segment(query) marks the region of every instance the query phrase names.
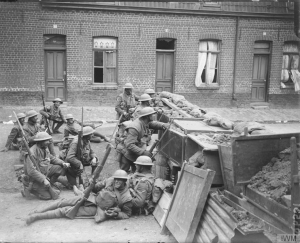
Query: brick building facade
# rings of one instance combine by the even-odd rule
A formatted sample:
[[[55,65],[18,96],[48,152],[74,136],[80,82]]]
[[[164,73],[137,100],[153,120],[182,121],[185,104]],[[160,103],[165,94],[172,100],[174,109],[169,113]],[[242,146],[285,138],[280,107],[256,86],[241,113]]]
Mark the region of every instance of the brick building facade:
[[[166,64],[166,69],[171,68],[171,90],[175,93],[182,94],[190,101],[203,107],[218,107],[233,106],[248,107],[253,100],[254,56],[267,56],[265,93],[262,102],[267,102],[272,107],[281,107],[294,108],[300,106],[300,94],[294,90],[293,84],[282,88],[281,81],[283,47],[286,42],[298,43],[299,39],[295,35],[293,29],[293,12],[283,3],[273,3],[255,8],[257,3],[236,4],[229,6],[224,3],[219,6],[206,6],[201,3],[192,3],[183,7],[177,3],[161,6],[130,6],[123,3],[90,4],[68,3],[52,3],[45,1],[29,2],[0,3],[0,46],[1,63],[0,80],[0,105],[40,105],[41,90],[46,93],[47,99],[51,100],[54,93],[46,90],[52,85],[47,77],[52,66],[46,64],[48,55],[63,53],[64,69],[61,69],[63,86],[58,93],[71,105],[113,105],[124,84],[130,82],[134,85],[136,93],[141,93],[147,88],[158,88],[158,69],[159,53],[171,53],[171,67]],[[217,80],[214,85],[201,84],[199,88],[194,85],[198,66],[199,41],[213,40],[218,42],[216,73]],[[113,58],[115,66],[107,67],[107,71],[116,70],[111,82],[95,82],[96,65],[94,40],[109,37],[117,41],[116,54]],[[54,46],[48,48],[44,37],[57,35],[65,37],[65,46],[58,49]],[[174,41],[173,50],[158,48],[158,40]],[[268,52],[256,54],[256,43],[267,43]],[[110,55],[114,50],[102,51],[103,55]],[[104,67],[99,71],[105,73]]]

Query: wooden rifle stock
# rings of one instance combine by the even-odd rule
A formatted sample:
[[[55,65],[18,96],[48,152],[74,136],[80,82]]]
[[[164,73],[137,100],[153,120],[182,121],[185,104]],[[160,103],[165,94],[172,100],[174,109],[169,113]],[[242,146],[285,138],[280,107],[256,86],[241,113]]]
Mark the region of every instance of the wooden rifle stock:
[[[112,147],[111,145],[109,146],[107,146],[106,151],[103,158],[101,162],[97,167],[92,176],[92,181],[90,185],[85,189],[83,198],[79,201],[67,212],[66,216],[71,219],[74,219],[79,209],[84,203],[88,198],[96,183],[96,181],[100,174],[108,157]]]

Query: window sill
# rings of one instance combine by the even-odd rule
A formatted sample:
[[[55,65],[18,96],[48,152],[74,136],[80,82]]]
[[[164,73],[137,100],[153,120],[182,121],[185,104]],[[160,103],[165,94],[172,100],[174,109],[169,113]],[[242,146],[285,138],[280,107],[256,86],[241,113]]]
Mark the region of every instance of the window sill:
[[[201,87],[195,87],[199,90],[216,90],[220,89],[220,86],[218,85],[208,85],[204,84],[204,85],[199,86]]]
[[[118,85],[116,84],[92,84],[92,90],[116,90],[118,89]]]

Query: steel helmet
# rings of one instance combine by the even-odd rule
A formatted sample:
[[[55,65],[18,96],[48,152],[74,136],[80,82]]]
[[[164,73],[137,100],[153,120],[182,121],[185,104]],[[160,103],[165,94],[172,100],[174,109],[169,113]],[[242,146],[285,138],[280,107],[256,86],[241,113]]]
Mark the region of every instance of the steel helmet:
[[[150,157],[146,156],[139,156],[135,162],[134,163],[138,165],[143,165],[152,166],[153,164],[152,159]]]
[[[83,128],[83,136],[86,136],[94,133],[94,129],[92,127],[88,126],[84,127]]]
[[[63,101],[59,98],[55,98],[53,101],[53,103],[58,102],[60,102],[62,105]]]
[[[133,85],[131,83],[127,83],[122,87],[125,89],[133,89]]]
[[[128,175],[126,171],[122,170],[116,170],[114,174],[112,176],[115,180],[116,178],[120,179],[128,179]]]
[[[66,119],[74,119],[73,115],[71,114],[67,114],[65,118]]]
[[[25,118],[27,116],[23,113],[19,113],[16,115],[18,119]]]
[[[35,136],[34,141],[43,141],[48,140],[52,138],[47,132],[38,132]]]
[[[140,109],[140,113],[139,118],[142,117],[156,113],[156,111],[151,107],[147,107],[143,108],[141,111]]]
[[[145,93],[150,95],[151,94],[155,94],[155,91],[152,89],[147,89],[146,88]]]
[[[150,96],[151,95],[146,94],[142,94],[139,99],[139,101],[148,101],[152,99]]]
[[[36,116],[40,113],[38,113],[34,110],[31,110],[27,112],[27,117],[29,118],[35,116]]]

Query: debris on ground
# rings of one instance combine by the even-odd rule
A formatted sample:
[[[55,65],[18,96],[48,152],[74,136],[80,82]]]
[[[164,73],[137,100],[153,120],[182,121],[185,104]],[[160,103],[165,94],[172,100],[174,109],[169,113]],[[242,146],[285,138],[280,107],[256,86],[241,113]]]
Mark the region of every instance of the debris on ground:
[[[238,227],[245,232],[250,231],[254,231],[263,230],[264,228],[263,222],[253,217],[246,211],[235,209],[231,212],[231,213],[238,222]]]
[[[270,162],[261,169],[256,175],[252,177],[248,186],[250,188],[264,195],[264,196],[281,204],[286,205],[284,201],[284,195],[289,195],[291,192],[291,169],[290,152],[290,148],[287,148],[279,153],[277,157],[272,158]],[[300,171],[300,150],[298,147],[298,168]]]
[[[191,133],[191,135],[193,135],[195,139],[212,145],[230,145],[231,143],[231,136],[230,134],[218,133],[207,133],[209,134],[198,133],[194,132],[196,133]]]

